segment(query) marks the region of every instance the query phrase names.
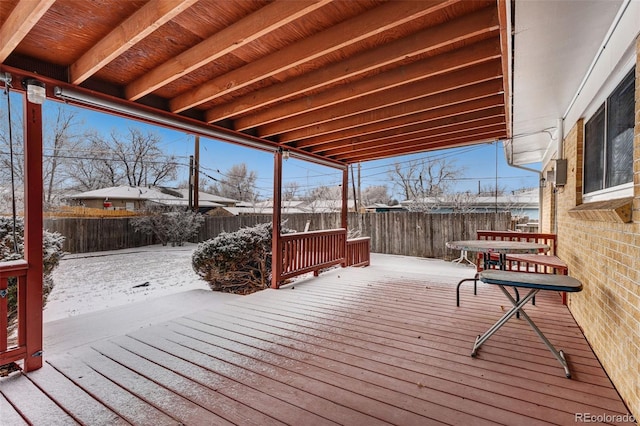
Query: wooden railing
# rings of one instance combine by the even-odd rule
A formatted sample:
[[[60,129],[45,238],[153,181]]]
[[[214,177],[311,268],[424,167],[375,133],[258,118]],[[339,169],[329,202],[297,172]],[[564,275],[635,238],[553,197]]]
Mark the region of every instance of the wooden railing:
[[[289,278],[313,271],[314,275],[318,275],[320,269],[326,268],[338,264],[346,264],[346,257],[345,253],[346,245],[346,237],[347,233],[346,229],[336,229],[330,230],[285,234],[281,236],[282,271],[279,278],[279,282]]]
[[[347,261],[346,266],[353,266],[357,267],[362,266],[368,266],[370,263],[370,237],[362,237],[358,238],[352,239],[347,240],[347,244],[346,248],[347,252]]]
[[[2,366],[26,358],[26,320],[27,316],[26,307],[26,298],[27,288],[26,279],[28,267],[28,263],[23,260],[15,260],[17,261],[0,262],[0,366]],[[8,302],[9,296],[9,280],[14,277],[17,282],[17,332],[14,337],[9,332],[9,326],[8,322],[9,310]]]

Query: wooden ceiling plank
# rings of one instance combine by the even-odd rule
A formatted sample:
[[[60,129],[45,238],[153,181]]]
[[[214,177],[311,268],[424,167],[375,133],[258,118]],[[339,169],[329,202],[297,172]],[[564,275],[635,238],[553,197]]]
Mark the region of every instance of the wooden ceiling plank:
[[[186,51],[164,63],[128,85],[125,90],[126,97],[130,100],[135,100],[211,62],[248,44],[282,26],[316,10],[331,1],[329,0],[311,0],[307,1],[277,1],[270,3],[257,11],[247,16]]]
[[[504,127],[503,129],[491,131],[484,133],[478,133],[470,136],[462,137],[457,137],[435,141],[430,141],[424,142],[416,141],[395,147],[377,147],[365,153],[359,153],[355,155],[344,154],[335,158],[336,160],[348,163],[354,163],[364,161],[369,161],[379,159],[440,149],[446,149],[468,145],[476,144],[503,139],[505,136]]]
[[[69,67],[70,80],[71,84],[80,84],[127,50],[145,38],[174,17],[188,8],[199,0],[151,0],[114,29],[85,53],[74,63]]]
[[[337,131],[356,127],[396,117],[406,116],[420,112],[442,108],[446,106],[470,101],[503,93],[502,79],[493,79],[470,87],[462,88],[391,106],[348,117],[327,122],[285,133],[278,135],[280,143],[292,142]]]
[[[366,78],[347,85],[342,85],[318,94],[282,104],[272,107],[255,114],[240,118],[235,121],[235,129],[240,131],[267,124],[279,120],[284,120],[303,113],[308,114],[316,110],[347,101],[435,76],[495,59],[500,58],[500,46],[497,39],[489,39],[453,51],[381,73],[372,78]]]
[[[181,112],[264,79],[355,43],[364,39],[388,30],[447,6],[454,0],[439,0],[419,2],[409,0],[389,2],[369,11],[335,25],[328,29],[290,45],[271,54],[201,85],[195,89],[173,98],[170,102],[171,112]]]
[[[408,125],[430,123],[435,120],[446,118],[456,119],[460,115],[483,111],[489,109],[496,109],[504,112],[504,107],[501,103],[503,99],[501,95],[497,94],[495,95],[473,100],[469,102],[455,104],[410,115],[405,115],[356,127],[336,131],[300,141],[291,145],[301,149],[356,137],[359,136],[363,137],[369,134],[373,134],[389,130],[394,130],[401,129]]]
[[[501,65],[499,59],[477,65],[412,83],[405,87],[399,87],[368,95],[362,96],[350,101],[302,114],[262,126],[258,127],[257,132],[260,137],[267,137],[308,127],[357,114],[398,104],[440,93],[476,84],[480,82],[491,80],[501,76]]]
[[[358,55],[330,65],[287,81],[261,89],[260,96],[249,94],[232,101],[210,109],[206,114],[206,120],[210,123],[249,112],[325,86],[369,71],[384,66],[418,55],[491,32],[498,30],[498,20],[495,8],[490,7],[439,25],[431,27],[401,39],[393,41],[374,50],[368,50]]]
[[[4,62],[19,44],[55,2],[55,0],[21,0],[16,5],[0,29],[0,63]]]
[[[504,115],[493,117],[453,124],[436,128],[423,129],[422,131],[396,135],[391,137],[374,140],[365,140],[352,144],[345,144],[331,149],[315,148],[311,152],[325,156],[333,157],[344,154],[354,154],[361,151],[365,151],[383,146],[388,147],[410,143],[413,141],[430,139],[439,140],[462,136],[467,136],[483,132],[488,129],[492,131],[500,129],[504,129]]]
[[[362,143],[368,143],[381,140],[385,140],[399,136],[405,136],[417,133],[422,133],[426,131],[438,132],[442,129],[465,125],[471,123],[477,123],[489,119],[494,119],[501,116],[504,121],[504,108],[499,106],[451,116],[440,118],[426,122],[417,123],[405,126],[388,129],[370,134],[336,140],[327,143],[314,146],[312,150],[315,152],[322,152],[341,147],[349,146],[352,147]]]

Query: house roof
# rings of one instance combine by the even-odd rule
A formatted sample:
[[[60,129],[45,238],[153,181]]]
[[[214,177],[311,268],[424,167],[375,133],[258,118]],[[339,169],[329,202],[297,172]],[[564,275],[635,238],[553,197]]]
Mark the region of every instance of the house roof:
[[[70,199],[112,199],[135,200],[179,200],[178,198],[168,194],[166,194],[154,188],[122,185],[124,186],[118,186],[99,189],[80,193],[69,196]]]
[[[198,192],[199,201],[205,201],[210,202],[221,205],[225,205],[230,204],[237,205],[238,201],[233,199],[228,198],[216,195],[201,191]],[[180,188],[175,190],[182,194],[185,199],[188,199],[189,194],[189,190],[186,188]]]
[[[48,97],[237,143],[272,150],[280,147],[297,156],[338,165],[493,140],[509,136],[507,29],[507,0],[418,0],[383,2],[376,0],[244,1],[178,0],[166,2],[152,1],[3,0],[0,4],[0,71],[12,74],[14,90],[23,90],[21,80],[30,76],[45,82]]]
[[[82,199],[86,200],[90,199],[107,200],[109,199],[128,200],[151,201],[159,204],[177,206],[187,206],[189,202],[188,197],[188,190],[179,189],[178,192],[186,194],[183,198],[177,197],[163,192],[153,187],[148,187],[128,186],[124,185],[122,186],[110,187],[79,193],[65,198],[72,199]],[[221,207],[236,201],[230,199],[200,192],[199,207]],[[224,201],[219,203],[214,201],[216,199]]]

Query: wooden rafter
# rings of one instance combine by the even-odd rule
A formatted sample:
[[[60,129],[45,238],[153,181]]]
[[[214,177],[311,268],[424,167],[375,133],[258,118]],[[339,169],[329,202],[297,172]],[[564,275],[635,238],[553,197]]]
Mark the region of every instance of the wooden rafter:
[[[336,160],[347,161],[351,163],[367,160],[372,160],[386,158],[408,154],[446,148],[457,147],[484,142],[491,141],[506,137],[503,128],[491,131],[483,132],[469,132],[468,136],[463,136],[448,138],[433,138],[427,141],[413,141],[410,143],[401,144],[396,147],[377,147],[366,151],[362,151],[356,155],[342,155],[335,158]]]
[[[304,128],[279,135],[280,142],[292,142],[345,129],[354,128],[366,124],[385,121],[391,118],[405,116],[425,111],[438,109],[446,106],[470,101],[502,93],[502,85],[500,80],[494,79],[470,87],[466,87],[402,103],[347,117],[326,122],[310,127]]]
[[[173,112],[180,112],[217,98],[288,69],[293,68],[319,57],[344,48],[365,39],[437,10],[447,5],[448,0],[435,0],[422,2],[408,1],[399,1],[387,3],[351,19],[340,23],[322,32],[286,47],[266,57],[248,64],[236,70],[216,78],[188,92],[178,96],[170,101],[170,107]]]
[[[346,144],[330,149],[315,150],[315,152],[320,152],[324,155],[331,157],[336,157],[342,155],[351,155],[375,149],[383,148],[387,149],[405,145],[414,141],[426,141],[431,140],[435,141],[449,139],[453,137],[466,136],[472,135],[474,133],[481,133],[487,130],[497,130],[497,126],[504,124],[504,115],[469,121],[462,123],[456,123],[436,128],[423,129],[418,131],[386,137],[374,140],[368,140],[357,143]]]
[[[396,137],[406,137],[410,135],[427,131],[432,132],[433,135],[440,133],[446,133],[448,127],[461,128],[470,124],[476,125],[480,121],[501,117],[504,121],[504,108],[501,106],[494,106],[490,108],[474,111],[426,121],[418,122],[414,124],[397,128],[387,128],[384,130],[354,137],[339,139],[314,146],[312,151],[318,153],[323,153],[327,151],[345,146],[352,148],[356,146],[368,144],[375,141],[387,140]]]
[[[96,44],[74,63],[70,67],[70,81],[74,84],[80,84],[107,64],[154,31],[199,0],[152,0],[122,23]]]
[[[235,126],[238,131],[283,120],[299,114],[309,114],[313,111],[382,91],[398,87],[402,91],[402,86],[438,75],[468,67],[500,57],[500,47],[496,40],[489,39],[445,54],[412,63],[403,67],[394,68],[378,75],[373,79],[364,79],[346,86],[339,86],[316,95],[277,105],[253,115],[243,117],[238,119]]]
[[[131,100],[135,100],[219,58],[240,48],[272,31],[309,13],[327,4],[330,0],[313,0],[311,1],[298,1],[294,2],[280,1],[273,2],[200,43],[188,50],[164,63],[130,84],[125,89],[126,97]]]
[[[500,77],[500,61],[492,61],[487,63],[477,65],[442,75],[438,75],[412,84],[411,90],[407,90],[402,87],[385,91],[382,96],[368,95],[327,108],[298,115],[298,116],[259,127],[258,134],[262,137],[290,132],[358,114],[399,104],[407,103],[411,101],[427,97],[435,94],[457,89]]]
[[[496,95],[485,97],[468,102],[458,103],[440,108],[403,116],[381,121],[377,121],[360,126],[328,133],[318,136],[305,139],[301,141],[289,144],[298,148],[305,149],[336,141],[343,142],[359,137],[367,137],[368,135],[388,131],[402,132],[407,126],[425,124],[432,125],[432,122],[439,119],[449,119],[456,120],[461,115],[479,112],[490,115],[494,113],[485,110],[494,108],[504,111],[504,106],[499,103],[503,100],[500,94]]]
[[[473,13],[394,41],[374,50],[365,51],[358,55],[287,81],[261,89],[261,94],[258,98],[252,94],[240,97],[232,101],[210,109],[206,112],[206,121],[213,122],[237,115],[248,113],[259,108],[281,102],[289,98],[311,91],[347,78],[356,76],[377,68],[385,66],[439,49],[473,38],[482,36],[498,29],[498,20],[495,8],[486,8]],[[236,129],[253,127],[251,123],[244,123],[240,118],[236,123]]]
[[[0,64],[9,56],[28,33],[37,23],[53,4],[56,0],[33,0],[29,1],[19,1],[0,29]]]

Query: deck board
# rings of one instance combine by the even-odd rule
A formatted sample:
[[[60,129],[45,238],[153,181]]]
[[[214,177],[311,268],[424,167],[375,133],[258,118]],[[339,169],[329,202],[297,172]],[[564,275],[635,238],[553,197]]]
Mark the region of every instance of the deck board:
[[[17,374],[1,382],[0,395],[1,420],[24,417],[30,422],[41,425],[47,412],[63,424],[202,424],[277,425],[281,424],[412,425],[435,424],[574,424],[575,413],[627,414],[626,408],[557,292],[539,292],[536,304],[525,309],[554,345],[565,350],[574,378],[565,379],[562,368],[525,321],[512,319],[481,347],[476,358],[469,357],[476,336],[494,324],[509,303],[497,287],[480,283],[475,297],[470,285],[462,288],[462,306],[455,307],[455,286],[461,274],[473,274],[471,269],[459,268],[450,275],[437,275],[418,269],[399,271],[374,265],[367,268],[333,269],[316,278],[297,281],[278,290],[269,290],[235,299],[221,307],[192,312],[169,321],[81,345],[45,358],[45,368],[26,375]],[[20,399],[26,392],[38,406]]]

